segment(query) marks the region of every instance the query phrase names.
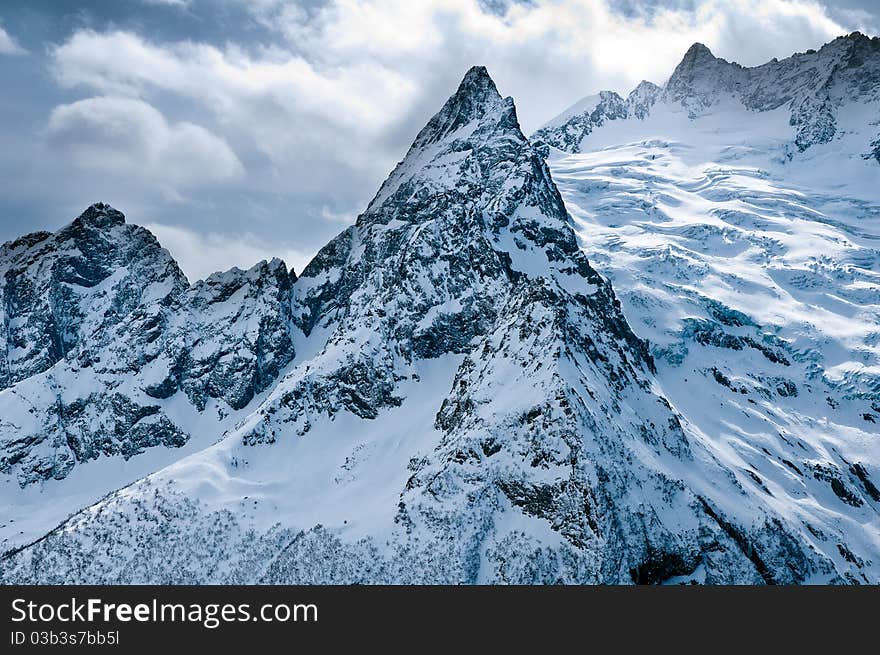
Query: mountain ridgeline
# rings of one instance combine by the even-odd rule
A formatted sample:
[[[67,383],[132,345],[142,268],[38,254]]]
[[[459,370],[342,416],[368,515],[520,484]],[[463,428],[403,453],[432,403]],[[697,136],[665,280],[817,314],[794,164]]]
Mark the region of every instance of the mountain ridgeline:
[[[612,284],[591,267],[544,151],[522,135],[512,98],[502,98],[485,68],[475,66],[423,129],[356,222],[325,246],[298,277],[279,260],[216,274],[192,286],[148,231],[125,223],[118,211],[99,203],[58,233],[28,235],[0,250],[0,294],[6,349],[0,353],[0,472],[8,478],[2,494],[10,506],[32,502],[34,490],[54,498],[75,487],[79,500],[3,534],[0,581],[34,583],[732,583],[879,582],[880,550],[869,534],[880,503],[872,460],[830,462],[803,495],[813,501],[794,516],[752,481],[756,474],[729,466],[709,436],[668,398],[654,348],[632,330]],[[672,79],[664,91],[645,82],[626,101],[603,92],[593,113],[570,112],[558,143],[576,151],[579,135],[607,121],[646,118],[660,94],[697,97]],[[826,504],[848,498],[846,521],[868,525],[859,533],[825,511]],[[704,52],[692,49],[672,78],[701,67]],[[157,460],[143,473],[113,463]]]
[[[614,91],[603,91],[598,95],[585,98],[535,132],[532,138],[567,152],[575,153],[589,147],[590,134],[610,121],[644,120],[659,110],[681,112],[694,119],[731,104],[753,113],[783,111],[791,132],[789,157],[817,145],[827,144],[853,130],[861,133],[855,145],[860,156],[880,161],[880,128],[876,121],[876,107],[880,99],[880,36],[872,38],[856,32],[836,39],[820,48],[755,67],[747,67],[715,57],[705,45],[696,42],[687,52],[663,88],[644,81],[624,99]],[[862,106],[867,114],[851,109]]]
[[[146,229],[126,223],[121,212],[98,202],[58,233],[35,233],[3,246],[0,256],[0,292],[3,347],[0,351],[0,446],[0,472],[14,475],[21,486],[67,477],[75,465],[106,455],[128,458],[154,446],[182,446],[190,437],[186,427],[169,416],[162,401],[182,392],[196,411],[203,411],[210,401],[222,401],[219,412],[240,410],[270,384],[294,354],[289,332],[291,276],[281,260],[260,263],[248,271],[230,270],[190,286],[174,260]]]

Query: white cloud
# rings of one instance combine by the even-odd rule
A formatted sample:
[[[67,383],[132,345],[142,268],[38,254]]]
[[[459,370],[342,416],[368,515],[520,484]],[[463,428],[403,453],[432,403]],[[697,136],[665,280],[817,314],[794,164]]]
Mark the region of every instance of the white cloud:
[[[294,155],[289,147],[318,130],[324,139],[331,136],[328,129],[376,134],[395,120],[397,106],[414,93],[417,87],[414,80],[406,80],[401,75],[367,60],[359,59],[339,68],[319,70],[303,57],[276,49],[262,49],[256,57],[231,44],[223,49],[203,43],[184,42],[162,45],[153,44],[130,32],[98,33],[84,29],[53,52],[55,74],[62,86],[81,86],[109,93],[143,97],[153,91],[164,91],[199,102],[229,125],[246,129],[262,149],[274,159],[283,161]]]
[[[158,89],[196,100],[231,123],[255,114],[260,118],[248,130],[259,146],[277,160],[290,159],[290,149],[304,145],[338,147],[344,141],[360,147],[380,138],[424,104],[426,94],[435,102],[448,95],[457,78],[473,63],[486,64],[504,92],[515,95],[525,128],[532,129],[577,96],[612,87],[625,92],[643,78],[663,82],[691,43],[702,40],[717,54],[750,65],[818,45],[848,30],[835,22],[820,5],[810,0],[702,0],[694,9],[666,8],[645,16],[625,16],[597,0],[544,0],[511,4],[503,14],[489,12],[479,0],[334,0],[310,12],[295,3],[267,0],[249,5],[258,20],[286,37],[288,49],[266,47],[249,53],[234,45],[219,47],[190,41],[155,45],[132,33],[80,31],[53,52],[58,81],[67,86],[83,85],[104,92],[143,95]],[[365,158],[353,146],[348,156],[361,166]],[[314,130],[312,139],[288,134]]]
[[[751,66],[818,45],[849,30],[830,18],[827,11],[814,0],[698,0],[690,7],[660,8],[648,14],[624,15],[612,9],[606,0],[541,0],[508,4],[502,13],[490,11],[478,0],[371,0],[332,0],[311,13],[282,0],[266,0],[251,7],[262,24],[283,34],[292,48],[309,53],[313,61],[335,68],[366,57],[407,80],[431,81],[460,74],[474,63],[486,64],[504,92],[514,95],[521,119],[529,131],[557,112],[572,98],[608,88],[626,92],[643,78],[663,83],[689,46],[697,40],[705,43],[719,55]]]
[[[357,217],[353,212],[344,212],[337,211],[327,205],[321,206],[320,215],[321,217],[329,222],[338,223],[345,225],[349,225],[354,223]]]
[[[0,54],[11,55],[25,54],[26,52],[16,41],[1,25],[0,28]]]
[[[161,113],[148,103],[136,99],[115,97],[95,97],[56,107],[50,115],[45,137],[50,145],[70,155],[79,167],[119,176],[135,176],[167,185],[169,193],[181,187],[190,187],[230,180],[243,175],[243,166],[224,140],[200,126],[186,122],[169,124]]]
[[[274,256],[281,259],[299,275],[314,254],[299,250],[280,242],[268,242],[250,233],[231,234],[219,233],[201,233],[181,226],[158,223],[148,223],[144,226],[151,231],[176,260],[191,282],[205,278],[213,272],[228,270],[234,266],[246,270],[261,260],[271,260]]]
[[[174,6],[185,7],[190,4],[190,0],[142,0],[144,4],[151,5],[161,5]]]
[[[852,9],[836,7],[835,14],[843,19],[847,25],[867,35],[876,35],[880,30],[880,13],[872,13],[859,9]]]
[[[80,30],[50,52],[54,77],[63,88],[119,97],[172,110],[212,130],[218,152],[229,152],[228,143],[247,165],[248,175],[235,182],[236,156],[205,157],[205,166],[151,166],[153,177],[166,170],[197,171],[202,182],[283,199],[290,203],[291,223],[303,228],[320,221],[316,233],[361,210],[424,123],[436,111],[471,65],[486,64],[503,94],[513,95],[526,134],[584,95],[608,88],[625,93],[642,79],[663,83],[693,41],[702,41],[718,55],[749,66],[819,45],[858,26],[835,22],[824,8],[811,0],[705,0],[626,16],[602,0],[537,0],[509,3],[503,11],[489,11],[482,0],[331,0],[319,5],[276,0],[240,1],[276,38],[272,45],[215,44],[191,41],[156,42],[130,31]],[[106,130],[96,129],[99,143],[109,143]],[[225,174],[211,175],[226,160]],[[110,154],[122,157],[125,151],[115,147]],[[77,116],[78,123],[90,123],[89,116]],[[123,144],[128,137],[124,131],[116,136]],[[88,142],[79,149],[89,155]]]

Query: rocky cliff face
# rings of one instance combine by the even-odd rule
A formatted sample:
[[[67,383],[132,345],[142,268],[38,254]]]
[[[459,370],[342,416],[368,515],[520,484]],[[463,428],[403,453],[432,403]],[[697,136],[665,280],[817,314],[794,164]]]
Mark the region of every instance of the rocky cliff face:
[[[640,364],[646,351],[613,305],[613,293],[580,254],[563,205],[546,166],[520,132],[511,98],[502,99],[484,68],[470,70],[457,92],[418,135],[413,145],[354,226],[325,247],[303,273],[296,285],[294,319],[306,335],[321,331],[326,343],[304,378],[289,376],[274,393],[280,409],[291,403],[295,416],[346,409],[360,416],[373,417],[384,407],[401,402],[394,389],[412,361],[470,352],[476,341],[492,330],[513,289],[530,278],[546,276],[560,289],[576,289],[631,350],[629,358]]]
[[[633,333],[611,284],[594,270],[579,246],[571,217],[541,152],[522,135],[511,98],[502,98],[485,69],[476,67],[423,130],[356,223],[327,245],[294,282],[277,262],[210,278],[194,288],[180,284],[168,302],[184,320],[157,321],[155,355],[126,382],[127,398],[151,398],[160,411],[180,396],[201,414],[243,407],[218,442],[147,477],[75,515],[35,543],[7,549],[0,572],[3,582],[169,582],[736,583],[878,582],[880,557],[870,531],[877,514],[872,460],[853,462],[846,478],[814,462],[842,507],[831,513],[824,483],[800,485],[802,504],[780,503],[762,471],[740,467],[718,441],[672,403],[648,344]],[[786,353],[724,307],[717,310],[721,333],[696,321],[704,339],[782,361]],[[646,84],[623,105],[611,96],[602,97],[604,121],[649,114],[658,91]],[[47,438],[30,443],[7,471],[24,471]],[[743,433],[736,448],[758,452],[765,440]],[[106,411],[112,404],[104,391],[87,406]],[[29,433],[14,425],[6,433],[15,436]],[[58,393],[69,393],[74,386],[65,380]],[[22,382],[7,390],[18,399]]]
[[[325,344],[318,356],[299,364],[234,438],[257,447],[305,434],[323,416],[348,411],[366,419],[380,419],[385,408],[408,405],[400,382],[411,378],[419,360],[461,356],[449,388],[434,411],[433,425],[418,425],[421,431],[436,430],[437,445],[409,464],[410,474],[400,493],[392,530],[398,561],[408,564],[395,575],[429,581],[524,581],[583,580],[629,580],[651,549],[675,550],[667,534],[655,535],[656,545],[645,544],[645,519],[629,516],[625,489],[648,488],[650,494],[674,484],[661,467],[634,454],[645,449],[676,460],[692,457],[678,418],[663,398],[651,392],[651,356],[624,320],[610,286],[591,267],[578,248],[565,208],[541,157],[520,132],[511,99],[501,99],[484,68],[470,70],[458,91],[429,123],[354,227],[328,246],[304,272],[296,286],[299,321],[308,334],[323,330]],[[528,559],[543,543],[506,525],[508,514],[524,517],[554,535],[551,561],[534,571]],[[690,513],[696,525],[703,510]]]
[[[291,328],[291,288],[296,278],[279,259],[260,262],[247,271],[236,269],[212,275],[187,290],[180,300],[185,319],[176,321],[163,353],[149,373],[159,380],[145,387],[145,393],[156,398],[167,398],[179,389],[184,391],[192,404],[202,412],[210,399],[220,399],[233,410],[244,409],[255,396],[268,388],[294,356]]]
[[[294,354],[289,331],[291,278],[282,262],[260,263],[248,272],[232,270],[191,287],[172,258],[146,229],[125,223],[122,213],[99,202],[55,234],[37,233],[4,245],[0,251],[0,326],[0,385],[0,472],[13,476],[21,486],[66,477],[76,464],[111,455],[128,458],[154,446],[181,447],[190,437],[186,419],[170,417],[167,406],[178,391],[183,391],[196,411],[203,411],[209,399],[219,399],[218,415],[241,409],[270,384]]]
[[[171,257],[145,229],[135,226],[125,225],[123,214],[99,202],[89,208],[68,226],[55,234],[35,233],[3,245],[0,251],[3,347],[0,352],[0,385],[5,388],[46,370],[75,352],[76,358],[87,364],[96,349],[114,339],[114,330],[127,321],[142,307],[158,308],[176,298],[187,285],[185,278]]]

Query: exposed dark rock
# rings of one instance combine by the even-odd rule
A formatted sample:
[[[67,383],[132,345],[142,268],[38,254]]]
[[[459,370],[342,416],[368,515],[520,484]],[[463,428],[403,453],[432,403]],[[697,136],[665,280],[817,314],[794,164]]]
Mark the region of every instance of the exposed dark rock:
[[[0,410],[9,417],[25,411],[36,417],[31,429],[0,422],[0,471],[16,471],[21,485],[67,476],[75,465],[105,455],[134,456],[153,446],[180,447],[190,436],[157,406],[146,404],[132,379],[150,379],[140,386],[145,396],[164,401],[182,390],[200,412],[211,398],[221,400],[232,410],[243,409],[257,395],[268,388],[294,356],[291,334],[291,275],[279,260],[212,276],[191,288],[175,262],[148,230],[126,223],[123,214],[103,203],[96,203],[56,234],[36,233],[0,247],[0,389],[14,386],[14,392],[0,396]],[[63,380],[74,380],[87,377],[94,387],[70,401],[76,390],[57,390]]]

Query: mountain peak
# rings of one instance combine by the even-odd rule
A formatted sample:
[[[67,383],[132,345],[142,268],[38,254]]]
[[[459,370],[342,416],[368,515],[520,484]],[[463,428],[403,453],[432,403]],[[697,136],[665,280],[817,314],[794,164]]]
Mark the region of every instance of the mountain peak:
[[[448,99],[442,108],[428,123],[415,140],[414,147],[422,147],[439,141],[460,128],[474,121],[479,120],[492,113],[500,113],[506,101],[502,99],[493,80],[484,66],[475,66],[468,70],[455,93]],[[506,103],[512,106],[512,101]]]
[[[685,54],[683,61],[704,59],[705,58],[715,58],[710,49],[705,44],[698,42],[694,42],[690,47]]]
[[[526,140],[520,129],[512,97],[502,98],[485,67],[475,66],[468,70],[455,92],[417,135],[405,157],[394,169],[368,207],[366,214],[371,214],[378,209],[409,180],[420,171],[430,167],[436,176],[444,177],[439,172],[444,169],[452,176],[456,175],[460,162],[454,159],[446,161],[439,154],[462,151],[464,144],[484,143],[499,136],[510,137],[514,142],[526,144]]]
[[[667,81],[664,94],[666,99],[681,104],[687,109],[690,117],[694,117],[713,104],[720,92],[734,89],[742,74],[743,68],[739,65],[714,56],[704,44],[697,42],[690,47]]]
[[[699,74],[706,69],[716,67],[719,65],[726,67],[731,66],[728,62],[715,56],[707,46],[697,41],[688,49],[680,62],[676,67],[667,86],[671,84],[678,78],[686,77],[689,78]]]
[[[481,65],[475,65],[468,70],[463,78],[458,91],[461,92],[462,88],[467,88],[472,86],[485,87],[489,87],[497,93],[497,90],[491,77],[486,67]]]
[[[123,213],[115,209],[108,204],[101,202],[97,202],[88,207],[82,214],[73,221],[74,225],[78,225],[102,229],[106,229],[116,225],[121,225],[125,223],[125,217]]]
[[[655,90],[659,89],[658,85],[650,81],[646,80],[641,80],[635,88],[631,91],[630,96],[634,93],[640,92],[646,90]]]
[[[494,105],[501,97],[493,80],[489,74],[485,66],[473,66],[467,72],[463,78],[456,92],[449,100],[456,99],[470,101],[472,109],[485,109],[487,104]]]
[[[866,42],[871,41],[879,37],[874,37],[874,39],[858,31],[854,31],[850,34],[840,37],[851,41],[860,42]]]
[[[649,98],[653,104],[653,99],[662,91],[661,87],[647,80],[642,80],[629,94],[627,97],[627,102],[631,103],[638,102],[642,102]]]

